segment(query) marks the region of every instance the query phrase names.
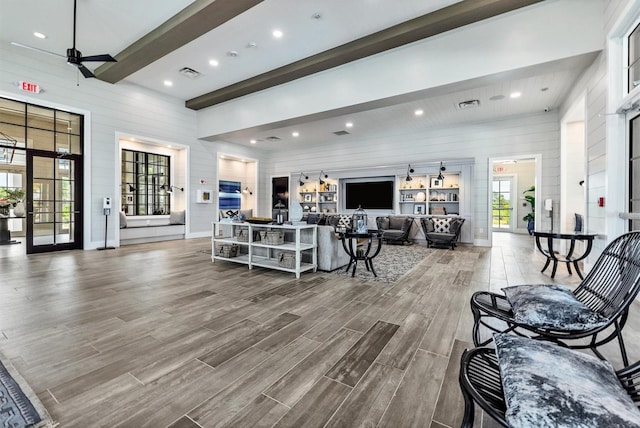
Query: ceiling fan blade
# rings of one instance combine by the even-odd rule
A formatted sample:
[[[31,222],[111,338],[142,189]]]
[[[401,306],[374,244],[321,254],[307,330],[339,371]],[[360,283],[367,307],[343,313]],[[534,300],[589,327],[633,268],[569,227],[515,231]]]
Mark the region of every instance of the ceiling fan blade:
[[[79,58],[81,62],[88,61],[96,61],[113,62],[117,62],[117,60],[112,57],[112,56],[108,54],[105,54],[101,55],[95,55],[83,57]]]
[[[65,56],[60,54],[49,51],[42,49],[26,45],[16,42],[11,42],[12,45],[32,50],[58,57],[66,58]]]
[[[95,76],[92,71],[88,69],[88,68],[81,64],[76,68],[78,68],[85,78],[94,78]]]

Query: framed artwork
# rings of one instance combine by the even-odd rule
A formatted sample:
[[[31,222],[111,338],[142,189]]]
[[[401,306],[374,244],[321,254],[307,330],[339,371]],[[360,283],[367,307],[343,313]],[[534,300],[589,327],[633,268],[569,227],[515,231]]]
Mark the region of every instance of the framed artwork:
[[[197,198],[196,202],[199,203],[212,203],[212,191],[210,190],[202,189],[198,189],[197,192]]]
[[[133,202],[133,195],[127,195],[126,198],[126,203],[129,204],[133,204],[134,200]]]
[[[414,214],[417,215],[421,215],[425,214],[425,206],[421,204],[416,204],[414,207]]]
[[[439,188],[443,187],[443,180],[441,180],[437,178],[431,178],[430,183],[430,187],[433,188]]]
[[[310,194],[305,194],[304,197],[304,202],[312,202],[312,195]]]
[[[232,209],[240,209],[241,205],[241,183],[236,181],[223,180],[219,180],[219,209],[223,210]]]

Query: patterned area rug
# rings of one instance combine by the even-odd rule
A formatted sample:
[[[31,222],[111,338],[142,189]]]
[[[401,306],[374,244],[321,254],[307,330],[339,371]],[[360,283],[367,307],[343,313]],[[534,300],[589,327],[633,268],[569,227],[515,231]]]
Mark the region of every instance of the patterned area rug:
[[[0,427],[17,428],[51,428],[55,426],[46,410],[35,394],[11,364],[6,359],[0,362]]]
[[[376,278],[371,271],[367,271],[363,261],[359,261],[355,274],[355,278],[372,281],[391,283],[396,281],[433,251],[438,251],[429,248],[423,245],[387,245],[385,244],[378,255],[372,260],[377,276]],[[346,273],[346,266],[332,272],[338,275],[351,277],[352,267]]]

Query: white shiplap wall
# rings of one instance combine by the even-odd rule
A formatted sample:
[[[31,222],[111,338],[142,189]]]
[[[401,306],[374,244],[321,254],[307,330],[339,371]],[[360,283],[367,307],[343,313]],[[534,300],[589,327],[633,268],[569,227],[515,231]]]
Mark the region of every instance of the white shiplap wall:
[[[372,168],[369,174],[375,174],[375,167],[381,165],[403,165],[409,163],[415,164],[453,159],[474,158],[475,163],[473,171],[471,195],[472,206],[464,209],[473,216],[475,243],[486,243],[488,236],[487,228],[489,211],[488,200],[488,161],[490,157],[506,157],[514,155],[541,155],[543,176],[541,192],[542,198],[559,199],[559,160],[560,152],[558,115],[552,112],[519,117],[507,118],[498,121],[463,125],[444,129],[413,129],[409,131],[391,130],[375,138],[361,139],[354,135],[346,136],[341,142],[319,145],[312,149],[289,150],[285,149],[272,155],[263,162],[264,172],[268,176],[276,176],[294,174],[304,171],[308,173],[317,172],[321,169],[330,170],[347,170],[351,168]],[[404,173],[400,167],[397,174]]]
[[[188,236],[207,236],[210,232],[210,223],[215,217],[215,204],[194,204],[197,188],[210,186],[216,179],[217,152],[235,153],[239,156],[256,156],[256,151],[220,144],[216,144],[196,139],[196,113],[184,107],[183,101],[126,83],[110,84],[93,79],[83,79],[74,68],[68,66],[64,60],[6,44],[0,47],[0,95],[48,106],[74,111],[90,113],[90,134],[86,136],[91,151],[89,155],[90,171],[85,173],[85,179],[90,186],[85,193],[89,200],[85,202],[85,248],[94,248],[104,244],[104,218],[102,214],[102,197],[107,196],[115,197],[118,193],[117,141],[116,134],[134,135],[167,142],[173,142],[188,146],[189,152],[186,192],[187,196]],[[25,80],[37,83],[45,90],[42,94],[28,96],[19,91],[14,82]],[[109,227],[109,245],[119,245],[116,241],[118,216],[111,216]],[[199,185],[199,179],[204,179],[208,185]]]

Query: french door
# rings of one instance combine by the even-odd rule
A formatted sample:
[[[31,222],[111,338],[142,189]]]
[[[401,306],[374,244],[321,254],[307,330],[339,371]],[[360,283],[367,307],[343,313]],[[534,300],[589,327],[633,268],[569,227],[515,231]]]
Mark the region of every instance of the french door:
[[[493,230],[500,231],[513,231],[513,207],[512,196],[513,182],[512,177],[494,177],[492,185],[492,224]]]
[[[66,153],[35,150],[27,150],[27,254],[82,248],[82,156]]]

